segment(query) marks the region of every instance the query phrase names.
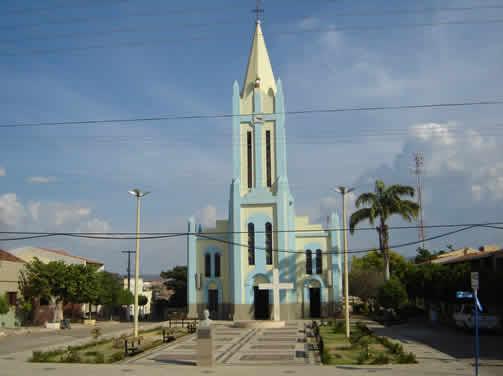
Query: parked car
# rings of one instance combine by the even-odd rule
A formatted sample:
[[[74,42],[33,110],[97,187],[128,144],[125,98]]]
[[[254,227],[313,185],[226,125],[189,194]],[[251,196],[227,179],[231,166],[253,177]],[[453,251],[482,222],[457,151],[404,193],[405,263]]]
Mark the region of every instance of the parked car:
[[[453,318],[457,326],[461,328],[468,329],[473,329],[475,321],[474,318],[474,308],[473,304],[461,304],[459,311],[458,311],[453,314]],[[483,330],[496,330],[502,327],[499,318],[495,315],[490,314],[486,309],[484,312],[479,312],[479,328]]]

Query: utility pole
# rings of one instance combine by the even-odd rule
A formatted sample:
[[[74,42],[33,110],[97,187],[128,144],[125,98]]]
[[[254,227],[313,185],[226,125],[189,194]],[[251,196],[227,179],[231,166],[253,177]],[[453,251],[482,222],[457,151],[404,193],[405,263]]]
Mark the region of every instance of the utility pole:
[[[128,256],[127,276],[127,289],[130,293],[131,289],[130,287],[131,275],[131,254],[133,254],[136,252],[134,251],[128,250],[126,251],[121,251],[121,253],[129,255]],[[130,321],[130,308],[128,305],[128,312],[127,321]]]
[[[423,249],[425,248],[425,244],[424,239],[425,239],[424,224],[423,216],[422,195],[422,183],[421,179],[423,171],[424,159],[422,152],[416,152],[414,155],[415,168],[414,166],[413,172],[417,178],[417,185],[416,189],[417,193],[417,199],[419,207],[418,226],[418,232],[419,240],[421,243]]]
[[[344,254],[344,288],[345,316],[346,338],[350,337],[349,307],[349,297],[348,274],[348,257],[347,253],[348,249],[347,234],[348,229],[347,226],[347,220],[345,200],[346,195],[354,190],[354,188],[348,188],[343,186],[339,186],[336,190],[338,192],[342,195],[343,226],[343,232]]]

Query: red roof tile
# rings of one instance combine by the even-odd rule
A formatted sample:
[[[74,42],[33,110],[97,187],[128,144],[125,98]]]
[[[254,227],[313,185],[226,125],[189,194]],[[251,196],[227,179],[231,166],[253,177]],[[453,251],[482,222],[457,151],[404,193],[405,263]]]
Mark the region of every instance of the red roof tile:
[[[17,257],[5,251],[1,250],[0,251],[0,260],[3,261],[7,261],[24,263],[24,261]]]

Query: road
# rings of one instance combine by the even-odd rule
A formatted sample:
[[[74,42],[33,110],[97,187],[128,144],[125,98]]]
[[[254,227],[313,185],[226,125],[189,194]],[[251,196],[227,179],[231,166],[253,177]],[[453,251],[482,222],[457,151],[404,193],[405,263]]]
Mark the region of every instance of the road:
[[[74,341],[89,338],[91,337],[91,331],[92,327],[81,325],[73,325],[72,329],[66,330],[45,330],[40,328],[36,328],[30,333],[11,335],[0,338],[0,356],[10,354],[67,344]],[[99,322],[97,326],[102,329],[102,334],[106,336],[125,331],[132,326],[132,323],[104,322]],[[152,325],[150,322],[148,325]]]
[[[419,320],[410,323],[388,327],[381,327],[375,328],[376,333],[380,335],[384,335],[402,342],[406,344],[411,341],[425,345],[433,349],[428,355],[431,361],[449,362],[445,359],[435,359],[433,354],[438,354],[442,353],[469,366],[473,366],[474,346],[474,338],[470,332],[452,328],[436,325],[434,326],[423,320]],[[480,338],[481,371],[480,375],[503,375],[503,334],[493,334],[483,333]]]

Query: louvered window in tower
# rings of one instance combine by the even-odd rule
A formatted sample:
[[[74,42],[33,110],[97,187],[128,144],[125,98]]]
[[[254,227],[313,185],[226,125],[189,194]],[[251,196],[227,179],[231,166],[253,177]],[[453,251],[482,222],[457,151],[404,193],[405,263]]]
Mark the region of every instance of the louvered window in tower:
[[[216,277],[220,277],[221,273],[221,257],[219,253],[216,253],[214,256],[214,276]]]
[[[272,177],[271,156],[271,131],[267,130],[266,133],[266,168],[267,186],[270,187],[272,186]]]
[[[253,163],[252,142],[252,132],[248,130],[247,135],[247,174],[248,188],[251,189],[253,185]]]
[[[248,223],[248,264],[251,265],[255,265],[255,239],[254,224],[252,223]]]
[[[273,243],[272,228],[272,224],[268,221],[265,225],[265,233],[266,239],[265,243],[266,247],[266,264],[268,265],[272,265],[273,263]]]
[[[211,277],[211,256],[210,254],[206,254],[205,257],[205,277]]]
[[[322,253],[320,249],[317,249],[316,252],[316,274],[322,274]]]
[[[312,252],[309,248],[305,253],[306,261],[306,274],[312,274]]]

